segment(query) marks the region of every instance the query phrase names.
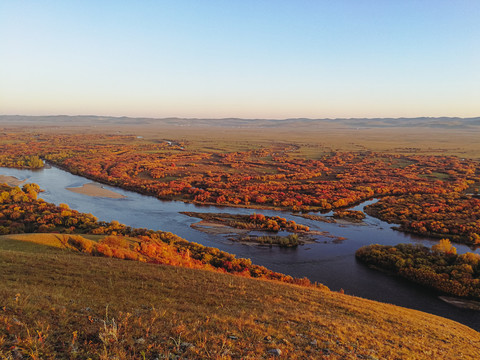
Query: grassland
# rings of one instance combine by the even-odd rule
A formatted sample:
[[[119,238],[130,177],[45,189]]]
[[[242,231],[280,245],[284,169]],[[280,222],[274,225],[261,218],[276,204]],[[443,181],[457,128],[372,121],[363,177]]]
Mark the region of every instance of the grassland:
[[[275,357],[271,350],[281,350],[280,359],[476,359],[480,350],[480,334],[464,325],[428,314],[328,291],[184,268],[89,256],[62,249],[56,235],[30,234],[0,236],[0,358],[11,359],[27,358],[38,359],[72,358],[81,359],[266,359]]]
[[[208,119],[145,119],[85,116],[45,116],[41,117],[27,116],[0,116],[0,126],[5,132],[22,130],[49,134],[60,133],[93,134],[97,133],[124,134],[134,134],[152,142],[171,139],[188,142],[190,149],[207,152],[215,151],[220,152],[246,151],[276,144],[282,148],[287,144],[296,145],[291,151],[292,156],[318,159],[332,151],[368,151],[402,154],[417,154],[450,155],[480,160],[480,119],[438,118],[396,119],[328,119],[320,120],[298,119],[275,121],[276,120]]]

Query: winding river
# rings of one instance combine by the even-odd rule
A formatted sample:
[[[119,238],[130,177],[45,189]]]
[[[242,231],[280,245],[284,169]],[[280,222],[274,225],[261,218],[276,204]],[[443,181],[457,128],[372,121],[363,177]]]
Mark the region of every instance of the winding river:
[[[194,205],[176,201],[161,201],[153,197],[103,185],[107,189],[123,194],[125,198],[117,199],[94,197],[68,191],[66,187],[79,187],[92,181],[54,167],[34,171],[5,168],[0,168],[0,175],[8,175],[39,184],[45,191],[39,195],[46,201],[57,204],[66,203],[73,209],[95,215],[100,220],[110,221],[115,220],[133,227],[141,227],[171,232],[191,241],[223,250],[241,257],[250,258],[254,263],[265,266],[275,271],[298,277],[307,277],[311,280],[323,283],[333,290],[343,289],[348,294],[419,310],[452,319],[480,331],[480,311],[457,308],[439,299],[437,293],[398,278],[388,276],[380,272],[372,270],[357,261],[354,256],[355,251],[362,246],[374,243],[393,245],[400,243],[419,243],[430,247],[438,241],[413,236],[393,230],[392,225],[367,215],[363,224],[345,223],[327,223],[300,218],[287,212],[264,210],[260,212],[266,215],[278,215],[308,226],[313,230],[326,231],[336,237],[343,237],[347,240],[339,241],[327,236],[316,236],[317,242],[300,246],[296,249],[247,245],[233,242],[224,234],[208,234],[194,229],[189,226],[200,220],[178,213],[182,211],[252,214],[256,210],[249,209]],[[459,254],[472,250],[462,245],[455,245]],[[352,209],[359,210],[376,200],[370,200]]]

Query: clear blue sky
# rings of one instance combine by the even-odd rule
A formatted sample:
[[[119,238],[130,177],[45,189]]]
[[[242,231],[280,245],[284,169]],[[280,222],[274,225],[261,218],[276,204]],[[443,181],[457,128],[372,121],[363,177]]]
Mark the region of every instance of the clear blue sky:
[[[67,1],[18,1],[0,0],[0,114],[84,114],[161,117],[215,117],[276,118],[305,117],[316,118],[357,117],[480,116],[480,0],[382,0],[374,1],[352,0],[275,0]]]

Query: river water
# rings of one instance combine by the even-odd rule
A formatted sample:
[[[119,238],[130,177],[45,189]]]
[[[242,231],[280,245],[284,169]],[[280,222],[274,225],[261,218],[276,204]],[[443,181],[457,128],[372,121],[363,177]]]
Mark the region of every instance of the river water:
[[[221,249],[239,257],[250,258],[253,263],[264,266],[272,270],[297,277],[307,277],[312,281],[323,283],[333,290],[343,289],[348,294],[423,311],[455,320],[480,331],[480,312],[455,307],[439,299],[437,293],[399,278],[392,277],[371,269],[355,260],[354,252],[363,245],[374,244],[395,245],[399,243],[418,243],[429,247],[438,241],[413,236],[393,230],[392,225],[367,215],[363,224],[345,223],[327,223],[310,220],[295,216],[288,212],[261,210],[264,215],[277,215],[308,226],[313,230],[326,231],[335,236],[347,238],[340,242],[329,236],[316,236],[316,242],[293,248],[263,247],[236,243],[228,239],[227,235],[205,233],[194,229],[189,226],[200,220],[178,213],[182,211],[207,212],[224,212],[236,214],[253,214],[256,210],[249,209],[194,205],[176,201],[161,201],[153,197],[103,185],[107,189],[115,191],[127,197],[119,199],[86,196],[66,190],[67,187],[77,187],[93,181],[71,174],[55,167],[38,170],[24,170],[5,168],[0,168],[0,175],[8,175],[39,184],[44,191],[39,196],[45,200],[56,204],[65,203],[73,209],[95,215],[100,220],[108,221],[116,220],[129,226],[172,232],[190,241]],[[459,254],[472,250],[463,245],[455,245]],[[353,208],[359,210],[376,200],[371,200]]]

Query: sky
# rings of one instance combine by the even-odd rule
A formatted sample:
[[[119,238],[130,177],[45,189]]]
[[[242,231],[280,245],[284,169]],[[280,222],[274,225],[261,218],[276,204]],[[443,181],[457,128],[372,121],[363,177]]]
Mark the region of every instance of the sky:
[[[139,117],[240,118],[323,118],[449,116],[468,117],[480,116],[480,1],[474,0],[252,0],[88,1],[60,0],[56,1],[0,0],[0,114],[45,115],[103,115]]]

